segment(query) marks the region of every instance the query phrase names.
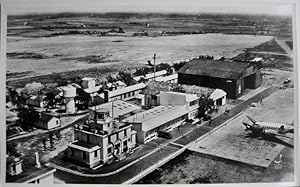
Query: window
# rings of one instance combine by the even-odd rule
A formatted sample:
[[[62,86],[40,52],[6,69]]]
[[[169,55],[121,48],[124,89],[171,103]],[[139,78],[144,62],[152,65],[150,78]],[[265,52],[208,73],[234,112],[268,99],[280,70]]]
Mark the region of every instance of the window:
[[[94,156],[95,158],[98,157],[98,150],[94,151]]]
[[[124,136],[127,136],[127,129],[125,129],[124,132]]]
[[[86,160],[86,153],[84,152],[82,152],[82,156],[83,160]]]
[[[87,136],[87,143],[90,143],[90,137],[88,133]]]
[[[59,120],[56,120],[56,124],[58,125],[59,124]]]
[[[111,154],[112,152],[112,147],[109,147],[107,150],[108,154]]]
[[[123,147],[127,147],[127,141],[126,139],[123,143]]]

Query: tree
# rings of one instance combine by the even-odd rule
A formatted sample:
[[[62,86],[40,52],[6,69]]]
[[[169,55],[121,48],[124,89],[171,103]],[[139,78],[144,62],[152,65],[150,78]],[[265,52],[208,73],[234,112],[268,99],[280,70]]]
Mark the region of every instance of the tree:
[[[187,63],[188,62],[183,61],[182,62],[176,63],[173,64],[173,69],[174,67],[175,71],[177,71]]]
[[[132,85],[136,83],[136,82],[132,77],[130,73],[126,72],[120,71],[117,76],[117,79],[124,82],[126,85]]]
[[[212,109],[214,105],[214,101],[211,99],[207,97],[203,96],[201,96],[199,100],[198,116],[199,118],[205,116],[207,111]]]
[[[44,85],[40,83],[34,82],[33,83],[29,83],[25,85],[26,86],[22,89],[22,93],[25,94],[31,95],[36,94],[38,94],[44,87]]]
[[[45,99],[47,104],[46,108],[47,107],[48,110],[50,107],[54,108],[52,107],[56,107],[56,103],[55,96],[53,92],[50,92],[46,94],[46,98]]]
[[[166,70],[167,72],[167,74],[172,74],[173,71],[171,66],[167,63],[161,63],[156,66],[156,71]]]
[[[107,82],[112,83],[117,81],[118,80],[110,75],[109,74],[106,78]]]
[[[78,108],[85,109],[87,109],[91,101],[91,96],[82,89],[77,89],[77,91],[78,95],[75,98],[76,101],[78,101],[78,106],[79,104]]]

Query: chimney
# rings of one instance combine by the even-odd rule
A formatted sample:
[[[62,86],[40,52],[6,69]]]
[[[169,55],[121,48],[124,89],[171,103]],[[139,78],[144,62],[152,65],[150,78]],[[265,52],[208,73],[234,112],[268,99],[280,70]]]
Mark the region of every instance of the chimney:
[[[35,159],[36,163],[35,167],[40,168],[41,166],[41,164],[39,160],[39,156],[38,152],[35,152]]]

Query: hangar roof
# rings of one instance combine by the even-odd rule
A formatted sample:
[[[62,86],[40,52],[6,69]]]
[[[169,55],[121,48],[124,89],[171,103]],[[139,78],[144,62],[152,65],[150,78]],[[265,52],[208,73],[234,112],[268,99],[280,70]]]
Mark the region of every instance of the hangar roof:
[[[240,78],[247,67],[248,67],[252,65],[249,63],[242,63],[217,60],[208,60],[194,59],[189,62],[185,65],[179,70],[179,73],[197,75],[213,77],[222,78],[232,79],[236,79]]]

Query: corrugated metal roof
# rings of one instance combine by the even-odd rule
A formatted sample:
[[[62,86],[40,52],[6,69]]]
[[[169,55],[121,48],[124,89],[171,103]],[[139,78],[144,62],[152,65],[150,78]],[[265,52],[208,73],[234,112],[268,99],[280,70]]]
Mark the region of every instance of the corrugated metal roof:
[[[249,63],[243,63],[224,61],[208,60],[194,59],[182,67],[178,72],[184,74],[188,74],[205,76],[221,78],[233,79],[237,79],[240,78],[247,67],[251,66],[251,64]]]
[[[119,118],[117,117],[122,116],[130,113],[141,109],[142,108],[138,106],[121,100],[117,100],[115,101],[106,103],[96,106],[96,111],[100,110],[101,109],[106,109],[110,111],[111,114],[112,112],[112,104],[113,106],[113,118]],[[95,110],[95,107],[92,107],[89,109],[94,110]]]

